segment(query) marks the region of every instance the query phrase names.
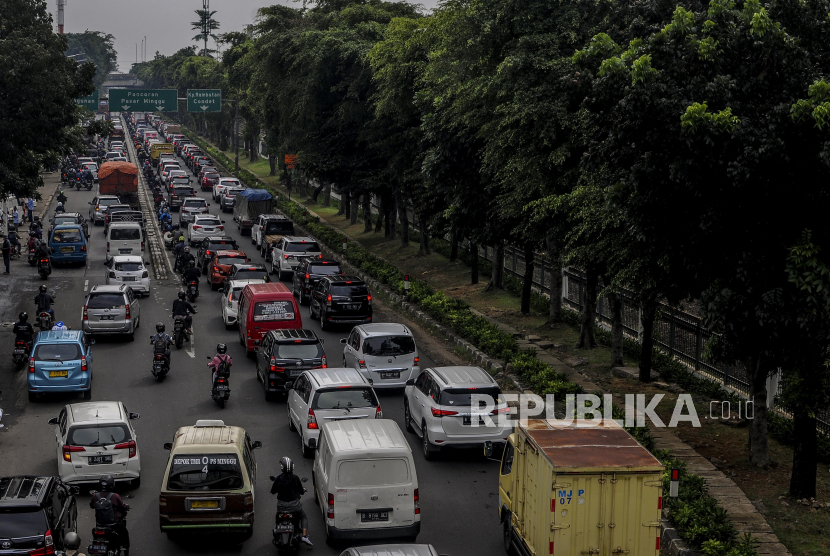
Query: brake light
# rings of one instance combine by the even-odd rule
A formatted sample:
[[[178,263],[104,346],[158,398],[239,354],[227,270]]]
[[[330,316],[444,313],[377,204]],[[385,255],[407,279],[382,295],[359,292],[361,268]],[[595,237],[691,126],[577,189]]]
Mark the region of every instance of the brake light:
[[[457,411],[445,410],[438,409],[433,407],[434,408],[431,408],[432,415],[435,417],[440,417],[456,415],[459,413]]]
[[[206,256],[210,257],[211,256],[213,255],[213,252],[209,250],[206,251]]]
[[[328,492],[327,499],[328,506],[327,511],[327,518],[332,519],[334,518],[334,504],[335,502],[334,495]]]
[[[505,407],[503,408],[495,409],[491,411],[491,415],[505,414],[510,412],[510,408],[509,407]]]
[[[135,457],[136,453],[136,444],[134,440],[132,440],[124,443],[116,444],[114,448],[117,449],[129,449],[129,458]]]
[[[75,446],[65,445],[62,447],[63,459],[68,462],[71,462],[71,452],[84,452],[85,448],[81,446]]]
[[[130,310],[130,306],[128,305],[130,304],[126,305],[126,313],[125,318],[128,319],[129,319],[131,315]]]
[[[88,320],[88,315],[87,308],[86,304],[83,309],[83,320]]]
[[[417,365],[419,364],[419,357],[415,357],[414,360],[414,364]]]
[[[86,372],[88,371],[88,367],[87,362],[85,356],[82,356],[81,359],[81,368],[82,372]]]
[[[29,362],[29,373],[34,373],[35,371],[35,362],[33,358],[34,357],[30,357]]]
[[[307,424],[307,428],[315,430],[319,428],[317,422],[313,409],[309,409],[308,413]]]
[[[309,280],[310,276],[309,273],[306,273],[305,278],[307,280]]]
[[[368,303],[371,304],[372,300],[372,299],[371,295],[368,295],[367,298]]]
[[[287,259],[291,256],[290,255],[284,254],[284,258]]]
[[[327,297],[327,302],[330,303],[332,302],[332,296],[329,294]]]
[[[110,243],[108,240],[107,245],[107,251],[111,250],[110,249]]]
[[[322,357],[322,368],[327,368],[327,358],[324,354]]]
[[[415,514],[420,514],[419,490],[419,489],[415,488],[417,489],[414,489],[414,495],[413,495]]]
[[[383,417],[383,413],[380,405],[378,405],[376,409],[375,419],[382,419]]]
[[[663,504],[663,499],[661,495],[659,498],[658,496],[658,509],[661,510],[662,510]]]
[[[224,226],[220,225],[221,226],[217,226],[217,229],[222,230],[224,230]]]
[[[202,228],[203,227],[199,225],[195,225],[194,223],[193,228],[194,230],[198,230]]]
[[[84,245],[85,246],[81,246],[80,251],[82,252],[86,252],[87,250],[86,246]]]
[[[141,252],[142,251],[144,251],[144,242],[142,241],[140,245]]]
[[[251,511],[251,513],[254,509],[253,496],[252,494],[249,494],[243,497],[243,503],[245,511]]]

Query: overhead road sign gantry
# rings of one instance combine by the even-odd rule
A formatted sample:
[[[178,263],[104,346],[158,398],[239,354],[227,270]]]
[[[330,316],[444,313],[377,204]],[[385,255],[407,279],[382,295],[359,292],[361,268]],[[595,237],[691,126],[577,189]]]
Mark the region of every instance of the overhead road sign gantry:
[[[86,108],[94,112],[98,110],[99,104],[99,91],[97,90],[90,95],[80,97],[76,99],[76,104],[84,108]]]
[[[221,112],[221,107],[222,97],[220,89],[196,90],[187,89],[187,112]]]
[[[149,111],[174,112],[178,111],[177,99],[178,93],[176,89],[161,89],[157,90],[147,89],[109,89],[109,108],[111,112],[132,111]]]

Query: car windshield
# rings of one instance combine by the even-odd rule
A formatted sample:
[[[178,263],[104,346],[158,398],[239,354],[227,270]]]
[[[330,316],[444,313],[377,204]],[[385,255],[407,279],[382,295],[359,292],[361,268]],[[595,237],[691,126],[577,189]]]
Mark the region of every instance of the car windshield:
[[[320,345],[316,343],[290,343],[288,344],[277,344],[277,350],[276,357],[280,359],[319,359],[323,354]]]
[[[320,248],[316,242],[288,242],[285,248],[285,252],[292,253],[298,253],[319,252]]]
[[[217,264],[224,265],[228,265],[237,264],[244,261],[245,257],[239,256],[223,256],[217,258]]]
[[[230,187],[239,186],[240,182],[237,180],[222,179],[220,182],[221,185],[226,187]]]
[[[408,462],[403,459],[385,459],[366,459],[342,461],[338,467],[338,479],[336,485],[344,487],[394,485],[407,484],[410,479]]]
[[[286,320],[293,320],[295,317],[293,304],[289,301],[270,301],[258,302],[254,305],[253,318],[254,322]]]
[[[293,223],[289,221],[271,221],[267,223],[265,231],[266,235],[277,234],[287,235],[291,235],[295,233],[294,230]]]
[[[242,488],[244,484],[242,472],[238,457],[234,454],[184,454],[172,456],[168,478],[167,489],[177,491],[186,491],[233,490]]]
[[[80,359],[82,354],[79,346],[74,343],[62,343],[58,344],[39,344],[35,350],[34,359],[38,361],[67,361]]]
[[[143,266],[141,263],[135,262],[116,262],[115,265],[115,271],[133,272],[142,270]]]
[[[72,224],[77,223],[77,217],[71,216],[65,217],[56,217],[53,221],[53,225],[57,226],[63,224]]]
[[[190,208],[202,208],[206,207],[206,201],[202,199],[193,199],[185,201],[184,206]]]
[[[409,354],[415,352],[415,345],[414,338],[410,336],[401,335],[399,336],[380,336],[370,337],[365,340],[363,347],[363,351],[365,355],[381,356],[395,356]]]
[[[225,193],[226,197],[235,197],[244,190],[239,189],[227,189]]]
[[[374,391],[368,387],[359,387],[355,388],[340,388],[333,390],[322,390],[318,392],[317,397],[313,404],[313,409],[333,409],[356,408],[376,407],[378,404]]]
[[[121,308],[125,307],[124,295],[120,293],[94,293],[90,295],[86,305],[87,309],[108,309]]]
[[[498,388],[493,387],[491,388],[459,388],[447,389],[441,392],[439,402],[440,405],[445,405],[469,407],[472,405],[472,396],[476,395],[484,398],[478,400],[479,407],[485,407],[489,398],[489,403],[494,403],[498,404],[503,403],[502,395]]]
[[[67,444],[77,446],[102,446],[121,443],[131,440],[131,436],[128,427],[122,424],[103,424],[101,425],[91,425],[74,427],[69,430],[67,436]]]
[[[327,276],[342,274],[342,270],[339,265],[331,265],[333,264],[323,265],[313,264],[308,266],[308,272],[311,274]]]
[[[111,228],[110,235],[110,241],[116,241],[137,240],[141,240],[141,234],[140,229],[136,228]]]
[[[221,225],[221,221],[218,219],[198,219],[195,224],[197,225],[208,226],[216,226]]]
[[[214,172],[207,172],[203,175],[207,178],[210,179],[215,179],[219,177],[219,174]]]
[[[99,205],[108,207],[108,206],[116,204],[120,204],[120,200],[116,198],[102,198],[104,199],[99,199],[98,203]]]
[[[173,190],[173,194],[182,197],[184,196],[191,195],[194,193],[192,188],[188,187],[174,187]]]
[[[265,269],[255,269],[253,270],[245,269],[243,270],[239,270],[233,277],[234,280],[259,279],[267,280],[268,276],[268,271]]]
[[[72,229],[63,229],[55,230],[53,234],[52,241],[54,243],[79,243],[83,242],[81,230],[73,227]]]
[[[230,248],[236,249],[237,245],[235,242],[227,241],[223,241],[221,242],[212,242],[207,245],[207,250],[212,250],[214,251],[224,249],[232,249]]]
[[[366,285],[351,285],[339,286],[335,285],[331,287],[330,294],[334,297],[344,297],[348,298],[361,297],[365,297],[369,295]]]
[[[41,536],[49,527],[43,510],[39,508],[0,508],[0,538],[11,539],[33,536]]]

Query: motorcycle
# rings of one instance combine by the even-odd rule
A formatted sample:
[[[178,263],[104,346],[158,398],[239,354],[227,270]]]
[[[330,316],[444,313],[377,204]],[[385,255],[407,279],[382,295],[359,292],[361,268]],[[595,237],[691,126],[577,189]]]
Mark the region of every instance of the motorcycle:
[[[28,262],[31,266],[35,266],[37,263],[36,248],[31,247],[29,248],[28,257]]]
[[[230,393],[229,380],[229,373],[219,373],[212,385],[211,395],[213,400],[218,403],[220,408],[224,408],[225,404],[229,398]]]
[[[163,382],[170,369],[170,362],[167,353],[167,346],[165,342],[165,346],[157,346],[154,350],[152,369],[152,373],[158,382]],[[153,336],[149,339],[153,340]],[[164,351],[160,351],[163,347]]]
[[[52,273],[52,269],[51,262],[49,258],[43,258],[38,260],[38,273],[43,280],[48,279],[48,276]]]
[[[189,335],[186,329],[185,321],[185,317],[180,315],[174,316],[174,331],[173,336],[175,345],[177,349],[181,348],[185,340],[189,340]]]
[[[92,531],[92,537],[88,546],[87,554],[90,556],[120,556],[122,547],[118,533],[112,527],[96,524]],[[92,490],[89,495],[93,495],[97,492]],[[125,504],[127,511],[131,508]],[[123,522],[126,523],[126,518],[123,518]]]
[[[302,533],[300,526],[300,519],[298,514],[278,511],[276,517],[276,525],[272,532],[273,538],[272,543],[281,553],[283,550],[290,551],[296,551],[301,541]],[[308,478],[301,478],[302,483],[307,482]],[[276,477],[270,476],[271,481],[275,481]]]
[[[199,295],[198,286],[198,282],[194,280],[188,282],[186,290],[189,302],[193,303]]]
[[[13,352],[13,362],[18,369],[22,368],[28,360],[32,347],[32,343],[21,340],[16,340]]]
[[[42,311],[38,313],[37,322],[38,327],[43,331],[51,330],[52,325],[52,317],[50,313],[46,311]]]
[[[88,178],[83,180],[83,184],[84,186],[88,191],[92,189],[93,184],[93,180]]]

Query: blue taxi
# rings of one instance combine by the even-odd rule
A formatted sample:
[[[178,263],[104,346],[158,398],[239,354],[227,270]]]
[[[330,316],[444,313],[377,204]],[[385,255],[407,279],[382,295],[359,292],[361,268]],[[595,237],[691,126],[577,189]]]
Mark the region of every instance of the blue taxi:
[[[52,259],[53,263],[69,263],[73,262],[86,263],[87,257],[87,243],[85,235],[81,226],[77,224],[62,224],[56,226],[51,232],[49,239],[49,245],[52,249]]]
[[[41,394],[62,392],[81,392],[85,400],[91,399],[92,359],[91,345],[95,341],[79,330],[53,330],[38,333],[29,359],[28,374],[28,390],[30,402],[36,402]]]

